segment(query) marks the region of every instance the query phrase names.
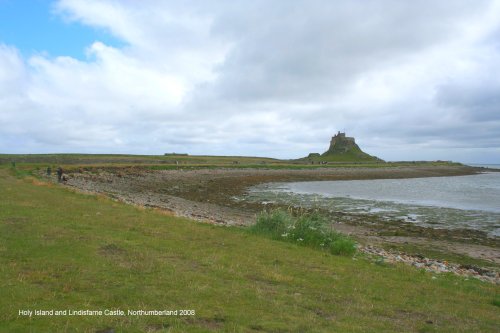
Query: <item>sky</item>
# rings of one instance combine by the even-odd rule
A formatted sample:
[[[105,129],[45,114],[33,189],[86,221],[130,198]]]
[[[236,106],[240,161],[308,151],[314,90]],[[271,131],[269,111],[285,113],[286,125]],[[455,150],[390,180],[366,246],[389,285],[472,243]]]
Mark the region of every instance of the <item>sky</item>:
[[[0,153],[109,153],[160,154],[173,152],[195,154],[261,156],[290,159],[326,151],[332,136],[340,130],[354,137],[364,151],[388,161],[409,160],[450,160],[468,163],[500,163],[500,1],[491,0],[409,1],[387,0],[256,0],[252,1],[230,0],[171,1],[159,0],[0,0]]]

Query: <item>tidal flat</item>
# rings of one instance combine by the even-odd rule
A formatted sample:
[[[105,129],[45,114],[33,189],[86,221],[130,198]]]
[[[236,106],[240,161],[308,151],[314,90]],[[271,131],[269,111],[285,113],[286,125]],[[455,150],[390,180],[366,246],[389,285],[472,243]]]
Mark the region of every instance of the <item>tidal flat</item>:
[[[163,170],[155,170],[148,168],[127,167],[123,168],[109,167],[75,168],[71,173],[66,185],[88,192],[104,194],[115,199],[141,206],[157,208],[172,214],[219,225],[246,226],[255,222],[255,217],[260,211],[278,208],[312,208],[293,201],[274,201],[263,198],[252,198],[252,188],[261,184],[313,181],[331,181],[416,178],[461,176],[478,174],[482,169],[463,166],[431,166],[359,167],[354,168],[342,167],[292,170],[288,169],[220,168]],[[355,237],[360,244],[381,246],[387,249],[399,250],[417,254],[433,255],[463,263],[497,267],[500,263],[500,239],[483,231],[470,228],[436,228],[394,218],[388,218],[379,214],[360,214],[346,210],[322,211],[331,217],[332,228]]]

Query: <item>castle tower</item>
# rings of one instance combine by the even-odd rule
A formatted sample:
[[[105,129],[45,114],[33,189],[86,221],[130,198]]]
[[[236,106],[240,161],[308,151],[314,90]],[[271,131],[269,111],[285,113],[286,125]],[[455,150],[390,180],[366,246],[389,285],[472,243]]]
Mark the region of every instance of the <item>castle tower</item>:
[[[331,139],[329,149],[321,155],[317,153],[311,153],[306,159],[311,163],[316,163],[316,162],[324,164],[329,163],[364,163],[369,162],[374,163],[385,162],[375,156],[372,156],[362,151],[355,141],[354,137],[347,137],[345,132],[338,131]]]
[[[323,154],[324,155],[343,153],[348,152],[352,150],[361,151],[359,147],[357,146],[353,137],[347,137],[345,133],[339,131],[336,135],[332,137],[328,151]]]

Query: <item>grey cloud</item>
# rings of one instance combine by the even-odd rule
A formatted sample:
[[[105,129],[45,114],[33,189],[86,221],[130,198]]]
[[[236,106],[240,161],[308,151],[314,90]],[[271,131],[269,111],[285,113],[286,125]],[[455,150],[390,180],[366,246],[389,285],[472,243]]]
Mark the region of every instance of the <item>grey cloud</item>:
[[[309,99],[342,94],[343,89],[365,72],[373,69],[391,65],[407,56],[428,48],[460,33],[460,19],[471,15],[485,3],[479,3],[473,8],[465,8],[463,2],[449,3],[431,2],[403,3],[396,1],[361,2],[334,2],[314,1],[306,3],[297,1],[257,2],[252,6],[240,6],[216,18],[214,33],[224,33],[235,37],[235,46],[218,69],[220,77],[215,88],[220,97],[237,100],[276,99]]]
[[[486,77],[474,78],[482,81],[470,82],[452,82],[439,87],[436,99],[439,105],[448,108],[452,108],[468,121],[478,121],[482,122],[495,121],[500,121],[500,80],[488,80]]]
[[[97,43],[90,47],[87,61],[64,58],[35,57],[22,60],[13,47],[0,47],[0,120],[7,130],[0,134],[0,147],[3,151],[17,136],[20,149],[46,150],[51,148],[83,151],[153,153],[172,151],[209,154],[258,155],[292,158],[326,150],[331,135],[338,130],[346,130],[371,152],[387,159],[424,158],[463,159],[460,146],[467,155],[473,147],[487,150],[498,159],[499,107],[500,48],[496,34],[500,28],[500,16],[495,20],[492,1],[344,1],[192,1],[180,2],[146,1],[95,1],[65,0],[57,2],[58,13],[71,20],[109,31],[127,44],[116,49]],[[24,125],[31,118],[37,125]],[[62,140],[54,141],[54,132]]]

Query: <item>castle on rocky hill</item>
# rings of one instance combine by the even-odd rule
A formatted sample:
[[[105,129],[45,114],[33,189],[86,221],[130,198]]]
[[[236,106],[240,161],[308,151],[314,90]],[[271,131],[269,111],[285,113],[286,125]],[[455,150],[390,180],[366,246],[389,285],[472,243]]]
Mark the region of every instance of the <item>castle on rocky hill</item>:
[[[333,136],[330,142],[330,146],[327,152],[326,152],[322,155],[325,155],[329,153],[338,153],[347,152],[351,149],[357,146],[355,142],[355,138],[353,137],[347,137],[345,133],[346,132],[340,132],[340,131],[334,136]]]
[[[317,162],[325,163],[330,162],[368,162],[370,161],[383,162],[378,158],[365,153],[361,149],[356,143],[354,137],[347,137],[345,132],[339,132],[331,138],[329,149],[322,154],[315,153],[311,153],[304,159],[312,163]]]

